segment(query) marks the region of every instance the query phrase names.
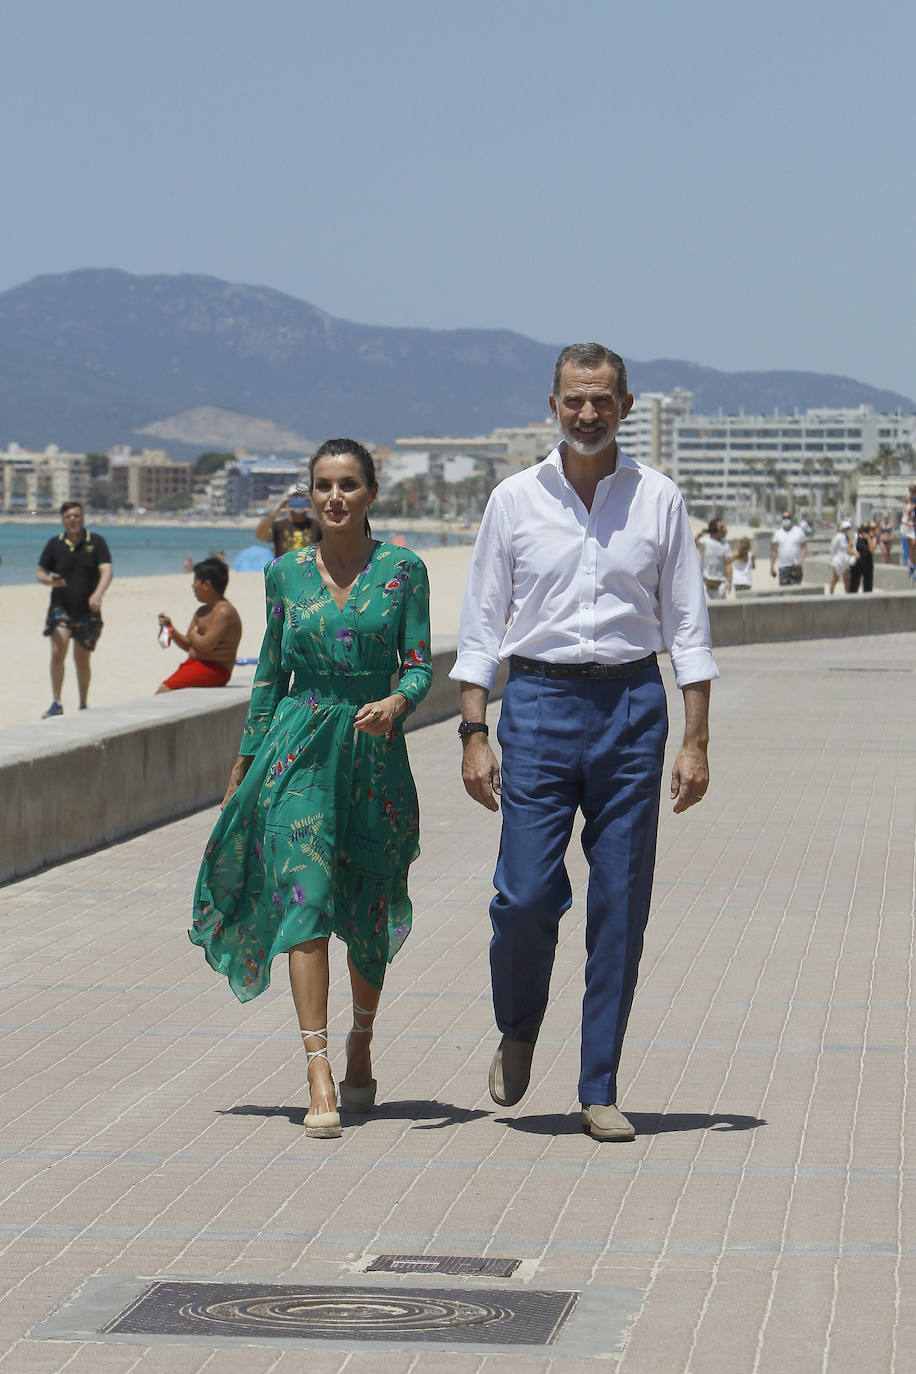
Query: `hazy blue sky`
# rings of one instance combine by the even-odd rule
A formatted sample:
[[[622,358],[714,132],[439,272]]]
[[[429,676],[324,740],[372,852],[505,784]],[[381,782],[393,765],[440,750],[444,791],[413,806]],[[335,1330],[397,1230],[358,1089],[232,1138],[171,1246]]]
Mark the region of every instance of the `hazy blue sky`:
[[[595,336],[636,360],[670,355],[729,369],[787,367],[840,372],[916,396],[916,193],[913,134],[916,5],[775,0],[766,5],[697,1],[503,0],[258,0],[31,0],[6,12],[0,67],[3,212],[0,216],[0,290],[39,275],[90,266],[150,273],[198,272],[278,288],[350,320],[395,325],[505,327],[551,343]]]

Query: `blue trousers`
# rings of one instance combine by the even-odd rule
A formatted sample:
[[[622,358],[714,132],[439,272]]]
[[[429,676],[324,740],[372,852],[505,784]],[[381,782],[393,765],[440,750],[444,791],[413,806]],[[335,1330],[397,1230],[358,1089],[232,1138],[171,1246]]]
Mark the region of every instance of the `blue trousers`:
[[[565,860],[576,811],[581,807],[585,820],[581,841],[590,871],[587,895],[585,989],[582,1012],[580,1102],[584,1105],[616,1103],[619,1059],[635,989],[651,895],[655,857],[661,775],[667,732],[666,699],[658,668],[652,664],[629,678],[600,681],[581,678],[555,679],[512,671],[503,696],[498,735],[502,751],[502,834],[490,913],[493,929],[490,953],[495,1018],[499,1030],[513,1039],[534,1037],[545,1013],[561,917],[573,900]]]

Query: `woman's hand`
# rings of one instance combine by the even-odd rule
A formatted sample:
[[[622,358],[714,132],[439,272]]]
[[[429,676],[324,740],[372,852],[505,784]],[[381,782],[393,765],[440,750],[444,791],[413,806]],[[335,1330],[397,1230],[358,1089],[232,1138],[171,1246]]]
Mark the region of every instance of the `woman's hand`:
[[[394,726],[395,721],[407,712],[407,700],[401,693],[395,693],[381,700],[367,703],[358,710],[354,719],[354,728],[375,737],[381,737],[390,733]]]
[[[253,756],[238,756],[231,771],[227,787],[220,809],[224,809],[244,778],[253,761]]]

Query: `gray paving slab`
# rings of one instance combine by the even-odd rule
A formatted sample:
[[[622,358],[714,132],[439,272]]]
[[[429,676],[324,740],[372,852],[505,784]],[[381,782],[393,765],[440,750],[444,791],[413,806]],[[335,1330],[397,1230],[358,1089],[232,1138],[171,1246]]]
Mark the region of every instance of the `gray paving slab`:
[[[374,1047],[381,1107],[331,1143],[304,1138],[304,1064],[281,960],[269,993],[240,1007],[185,938],[190,891],[214,811],[204,812],[0,889],[4,957],[0,1002],[0,1374],[218,1370],[278,1374],[306,1367],[295,1348],[106,1342],[86,1330],[67,1340],[68,1301],[88,1284],[175,1277],[299,1284],[424,1283],[424,1276],[363,1274],[367,1254],[507,1255],[524,1260],[517,1285],[584,1292],[594,1324],[587,1341],[522,1353],[395,1351],[383,1355],[385,1371],[554,1371],[610,1367],[632,1374],[893,1370],[916,1368],[916,1203],[910,1065],[916,811],[916,644],[907,635],[722,649],[713,699],[712,789],[703,804],[681,818],[663,807],[655,901],[622,1070],[623,1104],[640,1131],[633,1145],[601,1147],[580,1133],[575,1109],[585,867],[575,843],[569,857],[576,902],[563,924],[552,991],[529,1096],[511,1112],[494,1106],[485,1089],[494,1038],[488,988],[486,908],[497,841],[497,823],[462,794],[453,721],[414,733],[409,743],[423,810],[423,853],[414,870],[415,929],[389,975]],[[380,1352],[356,1348],[308,1350],[309,1371],[378,1370]],[[339,1067],[349,1018],[343,951],[336,948],[331,999],[332,1053]],[[673,759],[681,704],[671,686]],[[55,1314],[57,1336],[40,1329]]]

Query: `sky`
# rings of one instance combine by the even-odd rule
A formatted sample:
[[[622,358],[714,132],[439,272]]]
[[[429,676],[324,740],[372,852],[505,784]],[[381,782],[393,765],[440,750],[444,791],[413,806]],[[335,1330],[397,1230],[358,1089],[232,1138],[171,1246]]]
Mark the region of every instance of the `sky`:
[[[41,274],[111,266],[139,274],[191,272],[276,288],[344,319],[371,324],[509,329],[553,345],[594,337],[631,359],[680,358],[728,370],[793,368],[844,374],[916,397],[916,185],[913,138],[916,7],[912,3],[782,0],[753,6],[718,0],[646,0],[625,6],[612,0],[345,0],[31,0],[6,12],[0,69],[4,116],[0,130],[0,291]]]

